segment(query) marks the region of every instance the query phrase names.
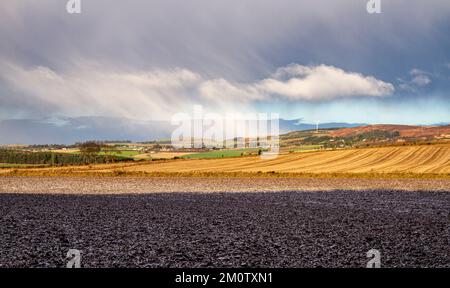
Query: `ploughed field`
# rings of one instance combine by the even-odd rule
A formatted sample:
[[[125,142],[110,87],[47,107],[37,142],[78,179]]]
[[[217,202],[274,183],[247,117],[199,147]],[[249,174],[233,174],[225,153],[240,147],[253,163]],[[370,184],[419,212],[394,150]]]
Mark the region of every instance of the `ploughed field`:
[[[371,248],[381,251],[381,267],[450,267],[449,231],[450,193],[448,180],[380,180],[358,179],[348,180],[347,189],[330,190],[338,179],[285,179],[286,183],[281,179],[196,179],[100,178],[80,178],[0,177],[0,267],[65,267],[67,260],[65,256],[69,249],[81,250],[81,267],[365,267],[367,262],[366,254]],[[260,186],[262,190],[270,180],[279,181],[278,186],[292,189],[288,191],[258,192],[248,188]],[[220,183],[235,193],[218,192],[209,186],[219,186]],[[322,180],[324,190],[304,191],[318,184]],[[200,186],[189,185],[198,180],[205,188],[202,194]],[[410,189],[417,187],[422,191],[408,191],[407,181],[411,181]],[[253,185],[239,186],[238,182],[253,181]],[[400,187],[403,181],[405,189],[391,190],[385,187]],[[175,181],[185,181],[178,186],[169,186]],[[192,186],[200,191],[186,193]],[[427,185],[432,189],[441,191],[426,191]],[[156,193],[156,191],[171,191],[171,193]]]
[[[187,175],[217,174],[242,175],[255,175],[259,173],[296,174],[353,174],[360,175],[369,174],[382,175],[394,174],[398,175],[405,174],[421,177],[429,175],[439,175],[445,177],[450,177],[450,144],[437,144],[435,145],[407,146],[338,150],[283,154],[278,155],[275,159],[262,159],[257,156],[253,156],[234,158],[206,159],[184,159],[131,163],[105,164],[88,166],[47,168],[5,169],[0,170],[0,174],[31,175],[55,175],[76,174],[83,175],[87,174],[112,175],[122,174],[124,175],[151,174],[177,173]]]

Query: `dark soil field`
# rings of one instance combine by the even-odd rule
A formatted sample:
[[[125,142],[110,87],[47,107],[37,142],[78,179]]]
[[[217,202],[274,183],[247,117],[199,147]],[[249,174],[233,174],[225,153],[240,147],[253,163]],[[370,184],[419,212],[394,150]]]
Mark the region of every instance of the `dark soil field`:
[[[0,267],[65,267],[67,260],[65,256],[69,249],[81,250],[81,267],[365,267],[368,260],[366,254],[369,249],[378,249],[381,253],[381,267],[450,267],[449,230],[450,192],[377,190],[295,191],[290,192],[204,193],[185,192],[134,194],[61,195],[57,194],[16,194],[0,193]]]

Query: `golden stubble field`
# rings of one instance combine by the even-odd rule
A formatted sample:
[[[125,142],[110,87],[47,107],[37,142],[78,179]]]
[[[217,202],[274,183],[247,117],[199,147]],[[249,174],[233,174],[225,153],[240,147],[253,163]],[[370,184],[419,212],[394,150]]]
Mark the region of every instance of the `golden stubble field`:
[[[279,155],[276,159],[264,160],[257,156],[234,158],[206,159],[184,159],[128,163],[108,164],[85,166],[45,168],[5,169],[0,170],[0,175],[83,175],[87,174],[100,175],[148,175],[165,176],[163,175],[207,176],[222,175],[227,176],[290,175],[330,175],[334,176],[345,175],[404,175],[421,177],[434,176],[450,178],[450,144],[407,146],[355,149],[284,154]]]

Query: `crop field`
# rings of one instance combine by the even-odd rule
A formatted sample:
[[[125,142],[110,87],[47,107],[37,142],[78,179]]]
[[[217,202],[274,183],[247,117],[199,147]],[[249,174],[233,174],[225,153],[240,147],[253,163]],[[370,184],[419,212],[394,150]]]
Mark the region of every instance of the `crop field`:
[[[75,174],[89,173],[106,175],[111,173],[128,174],[169,174],[173,173],[190,174],[237,174],[242,173],[252,175],[265,174],[356,174],[373,174],[377,175],[398,174],[407,174],[419,177],[427,177],[427,175],[439,175],[443,177],[448,177],[450,173],[450,145],[440,145],[406,146],[325,151],[318,151],[299,153],[280,154],[277,158],[269,160],[262,159],[257,156],[251,156],[234,158],[206,159],[183,159],[133,163],[100,164],[96,165],[52,168],[2,169],[0,173],[7,175],[13,173],[21,175]]]
[[[176,157],[180,158],[187,155],[192,154],[192,152],[156,152],[158,153],[146,154],[152,159],[172,159]]]
[[[239,157],[252,152],[255,152],[259,149],[235,149],[231,150],[224,150],[212,151],[201,153],[188,154],[183,156],[182,158],[191,159],[203,159],[218,158]]]
[[[4,163],[0,163],[0,168],[28,168],[45,167],[49,165],[39,164],[20,164]]]
[[[165,160],[169,159],[180,158],[185,155],[192,154],[192,152],[158,152],[154,153],[148,153],[138,154],[134,156],[133,155],[133,159],[138,161],[141,160]]]
[[[281,155],[272,160],[265,160],[258,157],[245,157],[237,159],[185,160],[190,162],[177,161],[132,167],[126,169],[152,172],[160,171],[169,172],[250,172],[309,173],[436,173],[440,174],[450,173],[450,145],[434,145],[432,146],[392,147],[328,151]]]
[[[126,158],[132,158],[140,154],[141,154],[141,152],[132,150],[119,150],[115,151],[103,151],[96,153],[99,155],[106,155],[119,157]],[[57,149],[55,150],[46,150],[49,152],[58,153],[77,154],[81,154],[81,151],[78,149],[67,149],[65,150],[61,149]]]
[[[107,155],[119,157],[128,158],[132,158],[142,153],[138,151],[133,151],[123,150],[121,151],[103,152],[104,151],[97,153],[100,155]]]

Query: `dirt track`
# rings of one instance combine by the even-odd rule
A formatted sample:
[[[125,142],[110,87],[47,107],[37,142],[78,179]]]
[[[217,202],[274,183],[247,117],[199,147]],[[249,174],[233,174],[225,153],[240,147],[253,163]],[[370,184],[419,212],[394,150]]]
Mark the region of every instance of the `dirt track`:
[[[196,193],[178,193],[122,194],[126,192],[143,192],[150,182],[134,179],[134,184],[115,183],[112,179],[104,182],[84,182],[81,178],[61,179],[52,186],[47,178],[17,178],[1,179],[0,208],[0,267],[62,267],[66,264],[65,255],[69,249],[82,249],[82,267],[364,267],[367,261],[366,252],[373,248],[381,250],[382,267],[450,267],[449,230],[450,192],[416,192],[384,190],[358,191],[341,190],[308,192]],[[64,193],[67,187],[74,187],[77,182],[78,188],[70,191],[87,191],[96,187],[95,195],[55,195],[58,191]],[[27,187],[23,192],[46,192],[45,187],[52,187],[51,194],[9,194],[4,192],[18,192]],[[123,195],[106,195],[118,188],[126,190],[115,190]],[[236,188],[236,182],[228,186]],[[191,187],[184,182],[185,188]]]

